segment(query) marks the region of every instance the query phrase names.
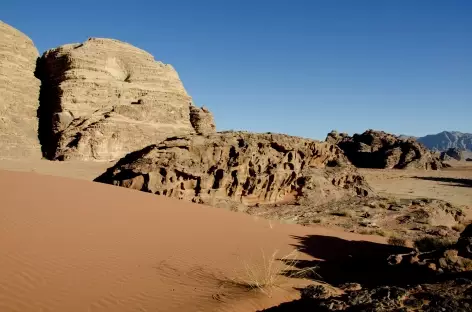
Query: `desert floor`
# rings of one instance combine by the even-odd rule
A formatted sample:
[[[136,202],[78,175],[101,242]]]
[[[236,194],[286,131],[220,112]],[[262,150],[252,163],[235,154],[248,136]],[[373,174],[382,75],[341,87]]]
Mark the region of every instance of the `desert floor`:
[[[461,205],[472,207],[472,162],[449,162],[453,167],[437,171],[413,170],[386,170],[364,169],[359,170],[366,178],[370,185],[381,195],[392,195],[402,197],[432,198],[445,200],[457,205]]]
[[[277,287],[266,293],[248,290],[244,283],[255,279],[248,274],[254,271],[257,278],[267,273],[268,264],[275,251],[273,271],[281,270],[285,267],[278,259],[287,255],[289,259],[330,261],[357,254],[394,253],[396,247],[384,245],[386,238],[372,235],[360,235],[320,226],[308,227],[271,221],[244,214],[184,202],[132,190],[90,182],[112,163],[56,163],[45,161],[26,162],[0,160],[0,187],[2,191],[0,209],[0,311],[254,311],[272,306],[299,297],[298,291],[293,288],[313,282],[302,278],[277,277]],[[377,192],[406,196],[441,198],[462,205],[472,205],[472,166],[467,163],[462,166],[438,172],[425,171],[361,170]],[[333,267],[332,271],[323,272],[323,277],[342,278],[339,267]],[[301,251],[293,254],[295,247]]]

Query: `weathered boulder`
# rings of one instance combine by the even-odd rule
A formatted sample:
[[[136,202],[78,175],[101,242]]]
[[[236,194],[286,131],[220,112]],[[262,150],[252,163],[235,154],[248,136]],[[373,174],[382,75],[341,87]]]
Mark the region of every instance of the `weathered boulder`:
[[[40,81],[34,77],[34,73],[37,59],[39,54],[30,38],[16,29],[0,21],[0,157],[28,157],[41,158],[41,150],[38,138],[38,122],[36,117],[39,104],[38,100],[39,96]]]
[[[351,137],[346,134],[339,134],[335,131],[328,134],[326,141],[338,145],[344,152],[347,157],[356,167],[365,168],[390,168],[401,169],[412,168],[437,170],[448,166],[435,156],[424,146],[413,139],[408,138],[403,139],[391,134],[380,131],[368,130],[361,134],[355,134]]]
[[[333,144],[279,134],[261,134],[242,132],[222,132],[204,136],[194,135],[170,138],[160,143],[129,154],[94,181],[106,183],[200,203],[235,208],[231,204],[247,206],[262,204],[308,200],[319,203],[337,194],[367,195],[371,190],[364,179],[344,157],[341,150]]]
[[[190,119],[191,123],[197,134],[208,134],[216,132],[216,126],[214,120],[213,114],[205,107],[199,108],[194,106],[190,106]]]
[[[92,38],[81,44],[69,44],[48,51],[43,54],[38,65],[37,74],[41,80],[40,135],[44,154],[48,159],[65,160],[72,159],[105,161],[118,159],[128,153],[173,135],[196,133],[191,121],[192,99],[187,93],[177,73],[171,65],[156,62],[151,54],[126,43],[111,39]],[[209,132],[201,123],[207,120],[204,113],[196,125],[200,132]]]

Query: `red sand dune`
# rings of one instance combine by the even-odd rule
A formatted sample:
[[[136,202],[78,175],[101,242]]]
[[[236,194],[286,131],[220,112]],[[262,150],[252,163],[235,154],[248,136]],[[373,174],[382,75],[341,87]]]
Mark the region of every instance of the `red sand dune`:
[[[0,171],[0,311],[237,311],[252,311],[274,305],[298,296],[292,286],[305,281],[291,279],[270,297],[260,292],[251,292],[221,284],[221,280],[232,277],[246,263],[262,262],[261,249],[267,256],[280,249],[279,255],[288,254],[298,241],[291,236],[324,235],[356,240],[367,239],[381,241],[380,237],[361,236],[319,227],[313,228],[271,222],[240,213],[235,213],[117,187],[64,178],[27,173]],[[329,253],[332,246],[323,246],[325,253]]]

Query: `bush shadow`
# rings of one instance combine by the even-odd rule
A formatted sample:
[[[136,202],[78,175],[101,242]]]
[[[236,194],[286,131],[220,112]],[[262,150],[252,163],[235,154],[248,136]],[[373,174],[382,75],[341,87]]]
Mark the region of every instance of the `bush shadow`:
[[[446,183],[451,186],[466,187],[472,187],[472,179],[455,178],[443,177],[428,177],[414,176],[413,178],[422,180],[431,181],[441,182]]]

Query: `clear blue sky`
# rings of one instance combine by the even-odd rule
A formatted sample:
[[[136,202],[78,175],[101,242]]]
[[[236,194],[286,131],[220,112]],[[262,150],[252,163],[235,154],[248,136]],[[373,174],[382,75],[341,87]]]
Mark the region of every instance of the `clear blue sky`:
[[[0,19],[23,31],[33,39],[40,52],[66,43],[81,42],[90,37],[110,37],[131,43],[152,53],[156,59],[174,65],[195,103],[209,107],[215,114],[218,129],[243,129],[260,132],[271,131],[322,139],[332,129],[352,133],[371,128],[402,134],[421,135],[448,130],[472,132],[472,0],[322,0],[256,0],[104,1],[40,1],[0,0]]]

